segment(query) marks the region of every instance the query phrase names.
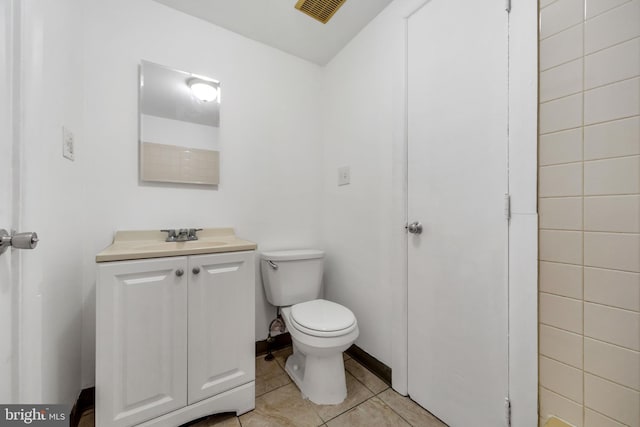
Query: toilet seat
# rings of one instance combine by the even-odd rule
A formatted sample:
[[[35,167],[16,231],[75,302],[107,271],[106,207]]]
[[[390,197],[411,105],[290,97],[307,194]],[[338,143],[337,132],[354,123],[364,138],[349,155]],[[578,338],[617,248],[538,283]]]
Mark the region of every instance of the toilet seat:
[[[357,328],[357,324],[356,319],[352,311],[342,305],[322,299],[318,299],[297,304],[291,307],[290,316],[290,322],[293,327],[299,331],[308,335],[319,337],[334,337],[346,335]]]

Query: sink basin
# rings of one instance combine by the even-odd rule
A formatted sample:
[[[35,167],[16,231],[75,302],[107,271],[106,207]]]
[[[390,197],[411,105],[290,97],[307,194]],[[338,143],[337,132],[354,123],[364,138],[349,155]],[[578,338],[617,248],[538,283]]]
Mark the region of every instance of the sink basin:
[[[227,245],[230,243],[218,241],[196,240],[198,241],[172,242],[141,242],[137,245],[131,245],[131,250],[156,251],[168,251],[207,248],[213,248]]]

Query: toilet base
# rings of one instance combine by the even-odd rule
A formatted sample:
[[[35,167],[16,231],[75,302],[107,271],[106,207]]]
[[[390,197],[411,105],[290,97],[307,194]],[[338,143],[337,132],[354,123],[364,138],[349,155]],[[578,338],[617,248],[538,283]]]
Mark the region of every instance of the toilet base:
[[[294,342],[294,352],[286,361],[285,369],[291,378],[301,391],[304,397],[317,404],[325,405],[342,403],[346,397],[347,393],[343,357],[342,352],[338,352],[332,355],[323,355],[322,357],[304,354],[297,349]]]

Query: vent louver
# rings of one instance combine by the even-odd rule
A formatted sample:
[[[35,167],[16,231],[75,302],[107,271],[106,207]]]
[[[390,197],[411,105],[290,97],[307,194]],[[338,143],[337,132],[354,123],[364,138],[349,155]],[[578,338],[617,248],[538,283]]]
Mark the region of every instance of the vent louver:
[[[344,4],[346,0],[300,0],[296,3],[295,8],[323,23],[327,23],[339,8]]]

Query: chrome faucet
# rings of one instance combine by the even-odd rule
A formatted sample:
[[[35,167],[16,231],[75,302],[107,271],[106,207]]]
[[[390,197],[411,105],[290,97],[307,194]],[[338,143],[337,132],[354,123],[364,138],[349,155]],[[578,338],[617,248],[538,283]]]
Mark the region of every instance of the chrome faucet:
[[[168,234],[167,238],[164,240],[167,242],[175,242],[176,240],[176,230],[174,229],[164,229],[159,231],[163,232],[167,232]]]
[[[183,242],[189,240],[188,237],[189,237],[188,233],[188,229],[179,229],[178,232],[177,236],[176,241]]]
[[[198,238],[196,234],[198,231],[202,231],[202,228],[197,228],[199,229],[194,228],[190,228],[188,231],[188,240],[198,240]]]
[[[180,229],[176,231],[175,229],[164,229],[160,231],[169,233],[165,241],[168,242],[181,242],[198,240],[196,233],[202,230],[201,228],[195,229],[197,228],[191,228],[187,229]]]

